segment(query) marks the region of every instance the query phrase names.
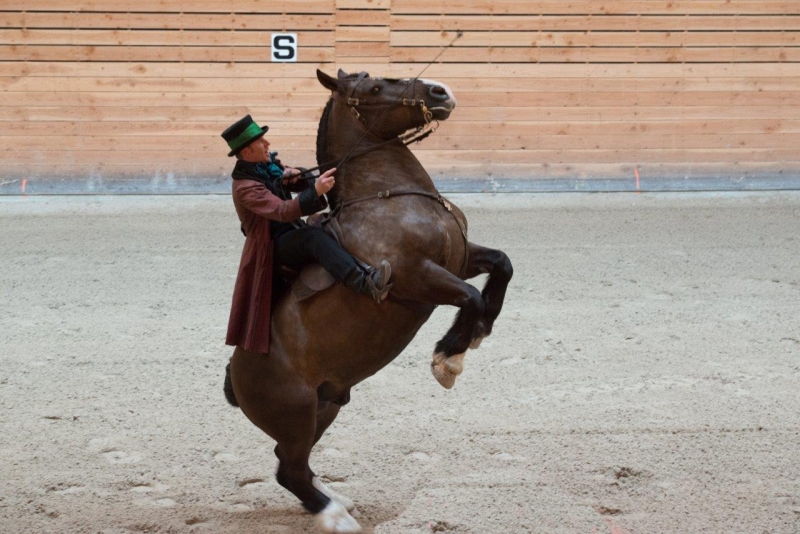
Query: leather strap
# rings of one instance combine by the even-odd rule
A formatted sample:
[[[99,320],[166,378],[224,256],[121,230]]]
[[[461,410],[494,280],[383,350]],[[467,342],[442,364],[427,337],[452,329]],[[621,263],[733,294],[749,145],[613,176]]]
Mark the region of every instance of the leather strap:
[[[462,222],[453,211],[452,206],[438,191],[434,193],[416,190],[385,190],[374,194],[357,198],[340,203],[330,215],[330,219],[337,218],[344,207],[371,200],[382,200],[392,197],[408,195],[415,195],[427,197],[435,200],[439,203],[452,215],[461,231],[462,236],[464,240],[464,259],[460,273],[459,278],[463,277],[466,272],[469,254],[468,249],[468,241],[467,230]]]

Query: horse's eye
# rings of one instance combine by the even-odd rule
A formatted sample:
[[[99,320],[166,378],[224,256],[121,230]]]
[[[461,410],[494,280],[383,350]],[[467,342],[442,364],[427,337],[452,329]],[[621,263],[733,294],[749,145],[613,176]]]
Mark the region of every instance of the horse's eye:
[[[377,95],[380,91],[382,89],[378,86],[376,86],[372,88],[371,92],[373,95]]]

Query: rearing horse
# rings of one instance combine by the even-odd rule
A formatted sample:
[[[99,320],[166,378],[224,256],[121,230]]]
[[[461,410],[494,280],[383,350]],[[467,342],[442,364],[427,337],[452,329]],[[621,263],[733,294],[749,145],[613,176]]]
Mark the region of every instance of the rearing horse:
[[[306,509],[317,515],[318,526],[326,533],[361,532],[359,524],[347,513],[353,503],[324,487],[308,465],[311,450],[348,401],[350,388],[383,368],[402,352],[438,305],[450,305],[460,308],[452,327],[436,345],[431,366],[434,376],[446,388],[452,387],[463,366],[464,353],[490,334],[514,270],[506,254],[467,242],[467,221],[462,212],[439,195],[430,177],[405,143],[386,142],[413,128],[419,128],[435,120],[447,120],[457,102],[448,86],[433,81],[371,78],[365,73],[350,76],[340,70],[337,79],[317,70],[318,80],[333,93],[320,122],[317,144],[317,162],[340,161],[355,147],[355,155],[380,144],[376,149],[351,160],[337,171],[336,185],[328,195],[332,211],[328,228],[354,256],[373,265],[383,258],[391,261],[393,286],[388,300],[380,304],[337,285],[299,302],[286,294],[273,304],[270,351],[267,355],[250,353],[237,347],[232,355],[226,391],[231,402],[238,403],[247,418],[277,442],[275,453],[279,461],[277,481],[301,500]],[[483,273],[490,275],[482,292],[463,281]]]

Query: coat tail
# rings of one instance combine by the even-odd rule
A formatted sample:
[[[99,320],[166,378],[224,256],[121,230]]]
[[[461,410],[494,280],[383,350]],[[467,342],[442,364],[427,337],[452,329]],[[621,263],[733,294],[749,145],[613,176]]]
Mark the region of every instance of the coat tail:
[[[226,367],[226,375],[224,380],[224,384],[223,388],[224,394],[228,402],[234,407],[240,407],[234,393],[231,379],[230,366],[229,362]]]

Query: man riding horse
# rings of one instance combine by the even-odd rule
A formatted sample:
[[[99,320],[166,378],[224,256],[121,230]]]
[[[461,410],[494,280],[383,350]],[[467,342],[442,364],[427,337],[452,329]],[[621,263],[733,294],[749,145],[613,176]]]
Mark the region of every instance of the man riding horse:
[[[440,195],[429,175],[406,145],[427,135],[456,108],[456,99],[448,86],[434,80],[374,78],[364,72],[348,74],[341,70],[335,78],[317,70],[318,80],[331,94],[320,119],[317,140],[317,163],[327,171],[312,185],[302,189],[268,152],[261,130],[248,119],[223,135],[234,153],[242,153],[234,174],[234,202],[247,235],[231,320],[228,342],[237,344],[230,361],[224,389],[228,402],[239,407],[249,420],[276,441],[277,482],[300,500],[326,534],[354,534],[363,531],[349,511],[355,504],[327,488],[309,465],[310,452],[350,399],[350,389],[386,366],[406,348],[437,306],[450,305],[460,309],[452,325],[435,345],[430,369],[440,385],[450,389],[463,369],[464,355],[491,333],[514,269],[505,253],[469,242],[464,212]],[[381,267],[380,271],[361,274],[364,285],[375,284],[375,300],[357,297],[342,284],[359,289],[338,266],[342,282],[301,301],[284,294],[275,299],[270,317],[263,312],[271,297],[268,275],[274,260],[299,264],[313,257],[327,268],[325,254],[310,251],[320,244],[354,273],[352,257],[330,243],[338,242],[359,259]],[[337,240],[321,235],[304,246],[303,233],[321,233],[302,226],[296,219],[322,208],[321,193],[326,193],[332,208],[325,227]],[[482,291],[465,281],[481,274],[489,275]],[[387,258],[393,267],[391,295],[384,301],[389,274]],[[294,201],[284,190],[284,183],[301,191]],[[338,162],[337,180],[333,185],[332,162]],[[285,226],[293,221],[301,228]]]
[[[226,343],[259,353],[269,353],[273,265],[284,265],[297,270],[310,263],[319,263],[339,282],[358,293],[368,295],[380,303],[388,295],[391,270],[389,262],[381,261],[378,269],[358,263],[339,243],[320,228],[308,225],[299,218],[325,209],[327,205],[324,195],[335,185],[335,167],[322,174],[317,180],[298,182],[299,170],[283,166],[269,150],[270,144],[264,136],[269,126],[259,127],[248,114],[221,133],[230,148],[229,156],[236,156],[237,161],[232,174],[233,202],[246,238],[235,286]],[[299,192],[294,200],[290,192]]]

